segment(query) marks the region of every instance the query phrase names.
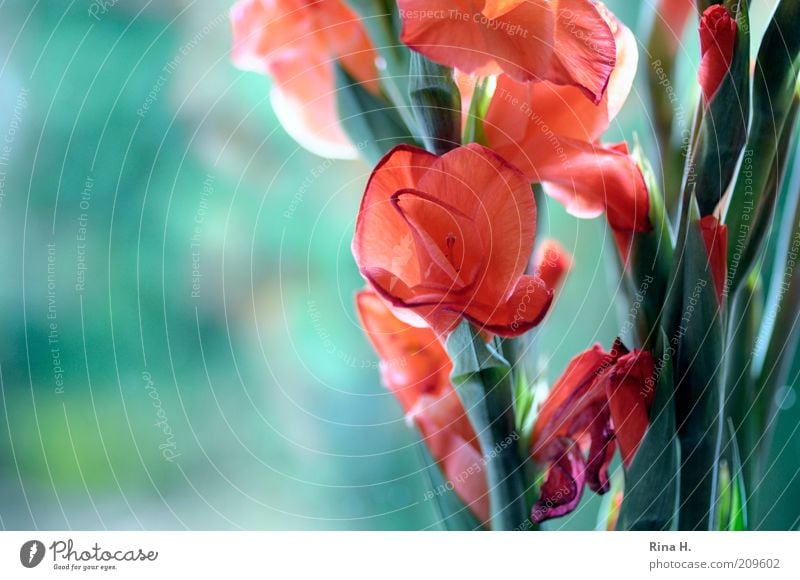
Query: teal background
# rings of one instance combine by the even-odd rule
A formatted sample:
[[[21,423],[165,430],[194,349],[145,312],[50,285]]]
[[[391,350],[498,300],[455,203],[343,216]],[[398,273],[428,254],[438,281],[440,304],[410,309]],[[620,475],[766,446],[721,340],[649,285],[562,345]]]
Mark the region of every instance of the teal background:
[[[362,284],[349,251],[353,222],[369,167],[360,162],[324,161],[298,148],[279,126],[269,107],[267,78],[234,69],[229,61],[229,0],[121,0],[94,20],[90,1],[8,0],[0,4],[0,346],[0,528],[13,529],[437,529],[439,518],[424,494],[429,489],[416,436],[405,424],[399,407],[379,383],[375,357],[355,321],[351,296]],[[621,323],[613,298],[619,289],[607,257],[612,242],[601,221],[577,221],[552,202],[541,208],[543,227],[574,253],[577,264],[541,331],[550,378],[556,377],[572,356],[595,341],[610,345]],[[781,459],[761,489],[765,527],[797,527],[800,487],[796,480],[800,439],[796,432],[800,411],[793,385],[775,442]],[[609,140],[637,132],[652,155],[651,130],[641,85],[609,133]],[[587,500],[572,516],[550,523],[550,528],[594,528],[599,499],[587,493]],[[651,4],[612,0],[607,4],[634,30],[640,30]],[[689,91],[696,41],[687,38],[682,93]]]

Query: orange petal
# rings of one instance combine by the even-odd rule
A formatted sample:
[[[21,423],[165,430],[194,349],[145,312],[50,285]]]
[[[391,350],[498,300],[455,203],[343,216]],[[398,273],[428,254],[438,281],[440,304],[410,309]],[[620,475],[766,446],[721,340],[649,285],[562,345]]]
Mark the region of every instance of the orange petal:
[[[527,0],[485,0],[482,14],[489,19],[494,20],[525,3]]]
[[[628,97],[633,86],[638,66],[639,57],[637,41],[631,30],[609,13],[609,24],[613,32],[616,46],[616,63],[612,72],[604,99],[607,111],[606,115],[609,122],[614,119],[622,108]]]
[[[293,139],[306,149],[324,158],[353,159],[358,158],[358,151],[340,127],[332,71],[329,63],[309,64],[309,68],[299,71],[297,63],[277,60],[270,64],[269,71],[274,81],[270,96],[273,109],[282,126]]]
[[[401,145],[389,152],[374,169],[367,185],[360,209],[352,246],[352,251],[362,273],[381,270],[400,279],[410,288],[423,281],[415,255],[413,236],[406,223],[390,201],[397,190],[405,188],[414,188],[424,174],[437,160],[436,156],[416,147]]]
[[[491,150],[478,144],[472,144],[455,149],[440,157],[406,146],[396,148],[383,159],[369,181],[357,222],[352,250],[362,274],[385,300],[395,307],[411,309],[441,335],[448,333],[458,321],[460,315],[465,314],[478,324],[505,336],[522,333],[541,318],[552,296],[546,288],[535,290],[534,311],[517,318],[509,310],[510,300],[519,300],[513,293],[530,292],[520,288],[520,280],[531,254],[535,232],[536,209],[529,183],[522,174]]]
[[[655,392],[654,362],[651,353],[634,351],[619,358],[613,372],[606,376],[605,383],[615,436],[625,465],[629,466],[649,424],[649,411]]]
[[[372,291],[361,291],[356,296],[357,312],[368,337],[380,358],[381,375],[385,385],[394,393],[407,414],[417,403],[422,394],[439,395],[449,386],[449,376],[452,366],[444,348],[430,328],[414,328],[397,319],[380,298]]]
[[[379,88],[374,62],[375,53],[356,14],[340,0],[328,0],[311,4],[298,0],[241,0],[230,10],[234,39],[231,59],[240,68],[270,75],[273,81],[271,97],[274,110],[286,131],[305,148],[321,156],[331,158],[356,158],[359,154],[341,129],[336,108],[333,63],[338,59],[349,72],[370,90],[377,92]]]
[[[441,398],[423,397],[417,407],[409,416],[418,426],[433,457],[441,467],[446,478],[460,498],[473,512],[482,523],[489,523],[489,496],[484,461],[475,434],[455,391],[451,390]]]
[[[557,139],[563,137],[593,142],[603,134],[626,100],[631,89],[638,61],[638,52],[635,39],[629,29],[614,19],[610,21],[614,31],[617,55],[616,64],[610,78],[608,88],[599,104],[595,104],[583,91],[572,86],[563,86],[548,82],[532,83],[518,83],[506,75],[498,77],[494,97],[487,112],[485,128],[490,144],[502,151],[505,156],[523,169],[536,164],[539,159],[552,156],[548,151],[558,147]],[[520,161],[519,156],[531,158]]]
[[[479,237],[484,257],[484,268],[473,294],[476,300],[491,304],[503,301],[513,290],[517,279],[523,274],[533,248],[536,220],[536,206],[528,180],[516,169],[490,149],[474,143],[456,149],[444,155],[434,171],[429,171],[420,183],[419,187],[435,194],[472,218],[475,224],[474,235]]]
[[[596,217],[604,211],[612,228],[627,231],[648,231],[651,226],[649,220],[649,195],[640,169],[623,144],[619,146],[603,146],[563,139],[560,143],[564,153],[562,157],[536,167],[539,181],[545,182],[545,191],[564,205],[569,212],[579,217]]]
[[[398,0],[402,22],[401,41],[434,61],[471,73],[493,75],[505,72],[521,80],[542,80],[549,69],[552,54],[555,13],[546,0],[530,0],[523,2],[485,2],[482,8],[478,3],[464,0],[456,2],[441,0]]]
[[[553,290],[557,289],[572,266],[572,258],[568,251],[564,249],[560,243],[554,239],[548,238],[539,245],[533,259],[533,267],[538,276],[541,277],[547,287]]]
[[[539,324],[547,312],[552,301],[553,291],[537,276],[527,276],[520,277],[512,292],[505,302],[495,305],[487,305],[476,300],[468,304],[464,311],[465,316],[482,331],[486,331],[497,335],[509,337],[517,336],[533,328]]]
[[[616,62],[616,50],[614,34],[595,3],[590,0],[559,0],[554,37],[554,50],[549,72],[546,79],[559,84],[576,86],[585,91],[595,104],[599,103],[603,96]]]
[[[499,70],[520,81],[543,81],[549,76],[554,56],[555,13],[552,6],[546,0],[529,0],[525,2],[500,2],[506,5],[495,18],[488,18],[486,6],[482,14],[472,17],[485,40],[486,46],[495,59]]]
[[[400,190],[394,194],[392,201],[409,226],[416,242],[415,247],[420,269],[425,272],[426,286],[440,285],[444,290],[460,290],[474,283],[483,262],[483,248],[480,238],[476,234],[476,225],[471,216],[466,215],[459,207],[449,204],[440,197],[434,197],[422,191],[408,188]]]
[[[483,460],[475,433],[449,378],[452,364],[444,348],[430,329],[411,327],[396,318],[374,291],[360,291],[356,298],[358,314],[370,340],[380,357],[382,380],[399,400],[406,413],[407,419],[418,426],[426,446],[459,496],[483,523],[488,521],[488,495]]]

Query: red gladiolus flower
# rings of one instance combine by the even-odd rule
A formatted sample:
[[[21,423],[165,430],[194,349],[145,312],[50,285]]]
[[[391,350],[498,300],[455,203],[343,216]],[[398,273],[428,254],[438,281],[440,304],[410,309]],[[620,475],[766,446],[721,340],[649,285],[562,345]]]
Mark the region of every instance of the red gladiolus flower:
[[[704,216],[700,221],[700,227],[707,253],[713,281],[719,302],[721,305],[727,281],[727,253],[728,229],[726,225],[720,224],[719,220],[713,215]]]
[[[597,493],[605,493],[609,489],[608,466],[618,445],[624,464],[629,466],[648,425],[653,393],[654,360],[649,353],[636,350],[629,352],[618,339],[610,352],[605,352],[600,345],[596,345],[573,359],[562,376],[554,385],[539,413],[532,436],[532,454],[535,460],[547,465],[546,478],[541,489],[541,496],[533,508],[532,519],[537,522],[564,515],[576,507],[580,500],[584,483]]]
[[[545,191],[564,205],[572,215],[586,218],[599,216],[605,211],[612,228],[624,231],[646,231],[650,229],[648,192],[641,172],[625,145],[601,145],[598,140],[622,107],[631,89],[637,66],[638,56],[636,41],[631,32],[611,15],[603,11],[616,38],[616,64],[609,82],[608,89],[600,102],[595,104],[576,88],[557,85],[549,82],[533,83],[518,83],[505,74],[499,77],[484,123],[487,144],[523,171],[530,181],[543,183]],[[468,89],[469,83],[462,80],[461,86]]]
[[[529,183],[520,172],[491,150],[477,144],[471,144],[453,150],[440,157],[413,146],[398,146],[383,158],[370,177],[357,219],[352,250],[361,273],[379,295],[407,321],[418,324],[421,318],[441,336],[450,332],[464,316],[485,331],[505,336],[518,336],[539,323],[552,300],[552,292],[538,275],[523,275],[532,250],[535,232],[536,208]]]
[[[309,150],[324,157],[355,158],[358,153],[339,126],[336,104],[333,63],[338,60],[354,78],[374,92],[379,91],[375,63],[375,53],[357,15],[342,0],[240,0],[231,11],[234,40],[232,58],[237,67],[270,75],[274,83],[271,96],[273,108],[284,127],[296,141]]]
[[[691,15],[695,8],[695,0],[660,0],[657,7],[657,13],[656,18],[662,18],[666,29],[671,31],[672,35],[667,38],[670,48],[669,52],[673,55],[676,53],[681,37]]]
[[[706,9],[701,18],[699,28],[701,51],[701,60],[698,71],[698,78],[706,106],[710,103],[731,66],[736,39],[737,29],[737,24],[723,5],[715,4]]]
[[[579,87],[595,102],[600,102],[615,63],[615,44],[613,35],[601,12],[601,6],[590,0],[460,0],[455,2],[443,0],[398,0],[403,27],[401,37],[403,42],[436,62],[483,76],[505,73],[521,82],[548,80],[557,84]]]
[[[483,523],[489,520],[489,503],[486,476],[482,473],[484,462],[476,436],[449,378],[452,364],[445,350],[433,332],[427,328],[414,328],[397,319],[379,297],[370,290],[357,293],[358,314],[372,344],[381,359],[380,369],[383,382],[396,397],[405,411],[407,420],[417,425],[431,454],[458,495]]]
[[[555,291],[560,286],[568,272],[572,266],[572,257],[563,247],[560,243],[553,239],[546,239],[539,246],[534,254],[533,263],[533,270],[544,282],[547,287]]]

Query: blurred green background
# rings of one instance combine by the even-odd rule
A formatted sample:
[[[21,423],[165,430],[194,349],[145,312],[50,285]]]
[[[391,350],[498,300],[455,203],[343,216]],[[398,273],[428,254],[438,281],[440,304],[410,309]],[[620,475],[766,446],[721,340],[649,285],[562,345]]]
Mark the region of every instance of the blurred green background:
[[[352,295],[362,284],[349,252],[354,217],[369,168],[360,162],[325,161],[297,148],[270,113],[267,78],[234,69],[229,61],[229,0],[122,0],[118,1],[10,0],[0,3],[0,329],[0,527],[7,529],[437,529],[436,508],[423,498],[429,484],[420,461],[419,442],[405,424],[398,405],[379,383],[376,361],[354,318]],[[546,363],[553,379],[573,355],[597,340],[609,345],[620,326],[613,297],[619,290],[605,258],[611,240],[600,220],[578,222],[553,203],[541,209],[545,228],[575,254],[577,264],[541,332]],[[783,458],[760,491],[770,499],[761,517],[766,527],[785,528],[796,521],[800,496],[798,473],[800,407],[791,384],[775,445]],[[635,90],[609,138],[638,133],[646,147],[652,141],[644,91]],[[635,31],[641,30],[653,2],[608,1],[609,6]],[[550,523],[551,528],[594,528],[599,499],[587,493],[585,504],[570,517]],[[682,93],[689,91],[696,41],[687,38]],[[768,2],[754,3],[763,22]]]

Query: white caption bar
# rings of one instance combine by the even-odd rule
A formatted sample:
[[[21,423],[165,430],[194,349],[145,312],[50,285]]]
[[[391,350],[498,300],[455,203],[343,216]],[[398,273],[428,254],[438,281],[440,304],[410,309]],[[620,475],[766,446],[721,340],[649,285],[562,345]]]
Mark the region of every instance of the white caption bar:
[[[410,533],[322,532],[0,532],[0,578],[22,578],[184,578],[196,573],[205,578],[339,578],[358,579],[426,577],[523,577],[585,577],[686,578],[800,578],[800,534],[793,532],[691,533],[613,533],[581,532],[521,533],[418,532]]]

